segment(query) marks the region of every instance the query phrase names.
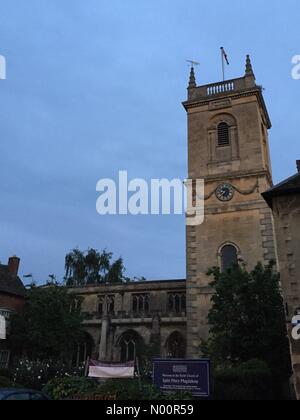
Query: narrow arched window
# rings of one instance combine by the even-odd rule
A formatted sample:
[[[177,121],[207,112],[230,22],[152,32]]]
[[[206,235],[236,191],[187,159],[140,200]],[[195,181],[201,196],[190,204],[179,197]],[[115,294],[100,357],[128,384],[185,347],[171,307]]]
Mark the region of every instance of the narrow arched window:
[[[186,294],[181,292],[177,293],[170,293],[168,299],[168,310],[170,313],[177,314],[181,314],[185,312],[186,312]]]
[[[147,295],[146,297],[145,295],[144,308],[145,313],[148,313],[150,309],[150,305],[149,300],[150,302],[149,295]]]
[[[150,295],[148,294],[141,294],[137,295],[133,295],[132,308],[134,313],[137,314],[144,314],[149,312],[150,310]]]
[[[170,358],[181,359],[185,358],[186,354],[186,345],[185,338],[178,332],[174,332],[174,333],[170,335],[166,343],[166,347],[167,357]]]
[[[120,346],[121,348],[121,360],[122,362],[133,361],[136,359],[136,343],[134,339],[130,339],[127,341],[125,337],[121,342]]]
[[[135,296],[133,298],[133,311],[134,313],[138,312],[138,298],[139,297]]]
[[[98,311],[100,316],[102,316],[104,313],[105,297],[106,296],[101,296],[99,299]]]
[[[142,294],[139,298],[139,304],[138,309],[139,307],[139,312],[142,313],[144,309],[144,297]]]
[[[229,146],[230,144],[229,126],[227,123],[223,122],[221,122],[218,126],[218,146],[220,147]]]
[[[123,334],[123,335],[120,340],[119,344],[120,352],[120,361],[123,362],[134,361],[139,354],[143,351],[144,343],[142,338],[134,331],[128,331],[127,333]]]
[[[115,303],[115,301],[114,296],[111,296],[107,298],[107,313],[111,315],[114,313]]]
[[[221,267],[223,272],[230,268],[234,265],[238,263],[238,252],[236,247],[232,245],[226,245],[222,248],[221,253],[221,263],[222,267]]]

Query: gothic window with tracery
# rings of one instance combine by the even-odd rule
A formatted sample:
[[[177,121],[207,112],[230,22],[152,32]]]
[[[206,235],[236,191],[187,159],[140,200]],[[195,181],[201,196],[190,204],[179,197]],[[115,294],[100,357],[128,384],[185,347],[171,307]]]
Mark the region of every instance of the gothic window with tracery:
[[[169,293],[168,298],[168,311],[175,314],[181,314],[186,312],[186,294],[184,293]]]
[[[142,345],[143,340],[142,339],[135,331],[130,331],[122,335],[119,343],[120,349],[120,361],[122,362],[135,361],[138,355]]]
[[[178,332],[173,332],[175,333],[171,334],[166,343],[167,358],[171,358],[180,359],[185,357],[185,349],[186,345],[184,337]]]
[[[101,296],[99,297],[98,312],[100,315],[104,315],[105,313],[105,311],[107,315],[111,315],[114,314],[115,306],[115,297],[114,295],[111,295],[107,296]]]
[[[150,310],[150,295],[148,294],[135,294],[137,295],[133,295],[132,308],[134,313],[138,313],[143,314],[143,313],[147,314]]]

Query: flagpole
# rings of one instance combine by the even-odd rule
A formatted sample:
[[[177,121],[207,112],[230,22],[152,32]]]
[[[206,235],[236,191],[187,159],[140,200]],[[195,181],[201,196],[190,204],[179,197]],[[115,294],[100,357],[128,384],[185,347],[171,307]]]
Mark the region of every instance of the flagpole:
[[[142,389],[142,384],[140,372],[139,359],[140,358],[136,357],[136,361],[135,362],[138,376],[138,380],[139,386],[140,391],[142,391],[143,387]]]
[[[89,374],[89,367],[90,361],[90,357],[87,357],[85,368],[84,377],[87,378]]]
[[[221,47],[221,55],[222,65],[222,69],[223,83],[225,80],[225,63],[224,56],[223,47]]]

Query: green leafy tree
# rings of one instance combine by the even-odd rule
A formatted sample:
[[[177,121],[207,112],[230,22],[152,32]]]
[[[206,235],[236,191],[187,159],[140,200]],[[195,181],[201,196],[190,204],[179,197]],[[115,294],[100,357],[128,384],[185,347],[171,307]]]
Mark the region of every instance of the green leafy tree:
[[[275,272],[273,263],[267,267],[259,263],[252,272],[248,272],[244,266],[236,265],[224,272],[220,272],[218,268],[213,269],[208,273],[215,279],[210,285],[216,290],[212,300],[212,308],[209,314],[209,322],[211,326],[210,339],[202,345],[202,352],[211,357],[218,366],[233,366],[254,359],[258,359],[267,363],[273,374],[273,378],[278,383],[282,383],[290,377],[290,359],[283,301],[280,291],[280,281],[279,274]]]
[[[124,275],[125,271],[123,260],[124,259],[120,258],[119,259],[112,263],[106,276],[106,282],[111,284],[116,283],[125,282],[129,280],[130,279],[126,279]]]
[[[67,286],[80,287],[105,283],[121,283],[130,281],[131,280],[125,277],[125,269],[122,257],[112,262],[113,254],[106,251],[105,250],[101,253],[93,249],[89,249],[88,251],[84,252],[78,249],[75,249],[66,256],[65,263],[65,281]]]
[[[53,285],[42,288],[33,287],[29,290],[24,310],[20,315],[16,315],[12,320],[11,343],[14,350],[17,351],[21,350],[32,360],[65,360],[69,362],[74,351],[83,338],[81,325],[82,319],[80,312],[80,303],[77,298],[69,294],[66,288]]]
[[[66,270],[65,278],[67,282],[71,282],[75,285],[82,285],[86,278],[86,265],[85,256],[83,252],[78,249],[74,249],[73,251],[68,254],[65,259],[65,272]]]

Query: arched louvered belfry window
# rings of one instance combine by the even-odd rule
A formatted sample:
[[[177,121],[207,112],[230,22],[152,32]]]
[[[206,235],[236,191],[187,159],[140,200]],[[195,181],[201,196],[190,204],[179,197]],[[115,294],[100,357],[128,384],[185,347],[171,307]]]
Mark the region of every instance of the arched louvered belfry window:
[[[238,263],[238,251],[236,247],[232,245],[225,245],[221,250],[221,267],[223,272],[230,268],[234,265]]]
[[[221,122],[218,126],[218,146],[221,147],[229,146],[230,144],[230,136],[229,125],[225,122]]]

